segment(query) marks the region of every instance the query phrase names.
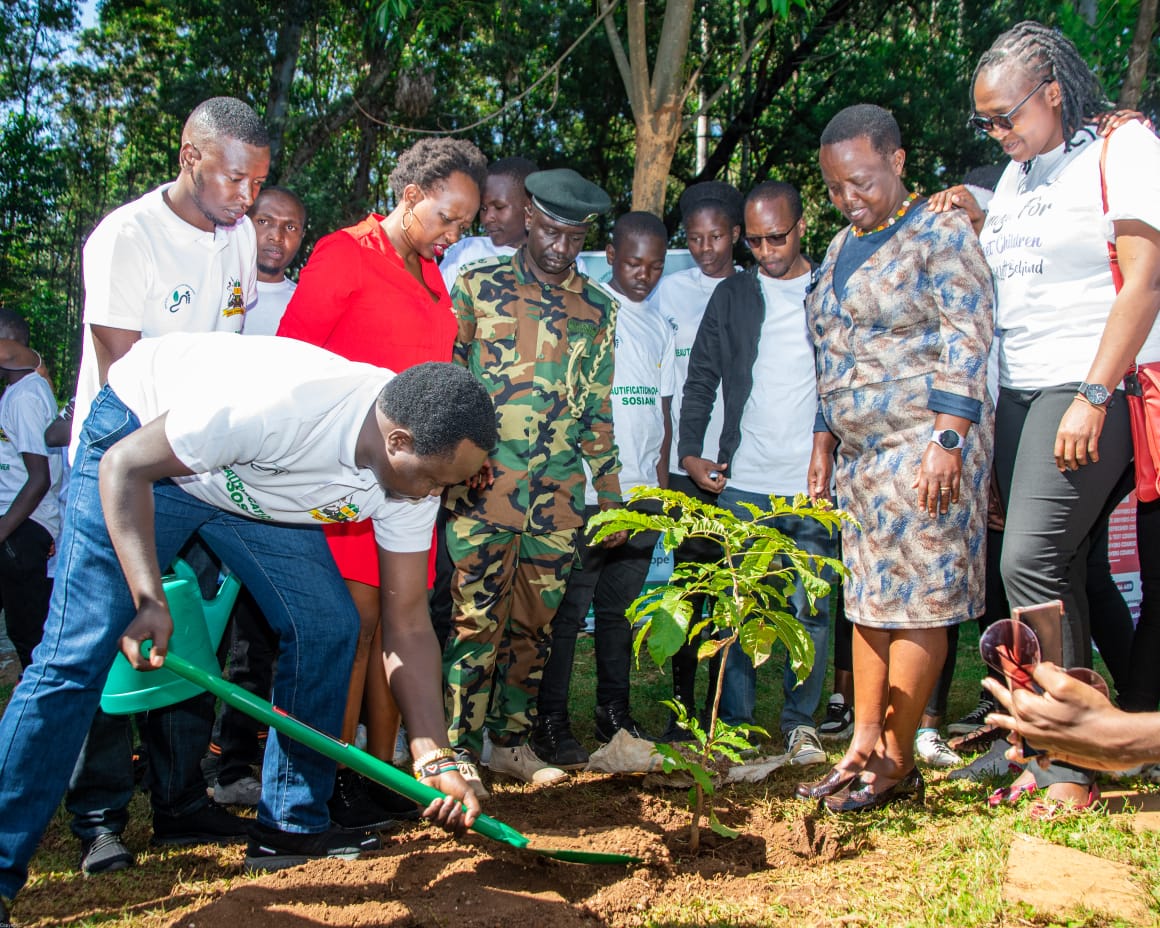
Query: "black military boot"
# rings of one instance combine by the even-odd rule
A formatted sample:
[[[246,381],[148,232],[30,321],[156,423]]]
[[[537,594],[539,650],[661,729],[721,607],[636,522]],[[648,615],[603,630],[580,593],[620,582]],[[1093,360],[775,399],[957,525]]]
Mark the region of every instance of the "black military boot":
[[[596,706],[594,711],[595,721],[595,737],[602,743],[607,743],[612,740],[617,731],[624,730],[634,737],[649,741],[655,740],[647,734],[631,716],[627,703],[600,706]]]
[[[568,715],[561,713],[540,716],[537,720],[529,739],[529,743],[537,757],[541,760],[561,769],[570,770],[583,769],[589,761],[589,754],[572,734]]]

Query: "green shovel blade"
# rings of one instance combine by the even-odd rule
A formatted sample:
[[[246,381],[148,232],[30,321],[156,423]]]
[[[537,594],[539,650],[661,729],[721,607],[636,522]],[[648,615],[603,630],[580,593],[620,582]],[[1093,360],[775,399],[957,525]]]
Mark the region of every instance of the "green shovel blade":
[[[174,653],[169,653],[165,659],[165,668],[208,691],[236,709],[293,739],[384,786],[405,796],[424,808],[433,801],[446,798],[446,794],[417,780],[380,759],[308,725],[237,685],[205,671]],[[585,864],[630,864],[643,862],[641,858],[629,855],[562,849],[531,848],[527,837],[505,823],[481,813],[470,828],[491,839],[561,861]],[[142,654],[148,656],[148,647],[142,644]]]

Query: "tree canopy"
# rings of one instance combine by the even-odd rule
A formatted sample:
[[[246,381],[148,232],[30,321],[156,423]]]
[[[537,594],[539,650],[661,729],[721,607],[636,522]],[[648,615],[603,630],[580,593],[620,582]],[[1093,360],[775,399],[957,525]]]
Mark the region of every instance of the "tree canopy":
[[[745,189],[764,179],[784,179],[800,186],[807,206],[807,250],[817,256],[842,222],[825,197],[816,165],[817,138],[828,119],[846,104],[874,101],[892,110],[902,126],[909,182],[926,193],[959,180],[970,168],[1000,160],[997,147],[967,130],[968,82],[977,58],[999,32],[1021,19],[1034,18],[1062,28],[1099,72],[1110,97],[1157,111],[1155,0],[1081,0],[1077,3],[964,0],[539,0],[287,0],[102,0],[95,27],[82,28],[79,0],[8,0],[0,9],[0,300],[29,317],[35,342],[52,365],[62,397],[71,391],[78,359],[82,304],[80,249],[94,226],[110,210],[176,175],[181,123],[197,101],[218,93],[239,96],[264,115],[273,136],[271,180],[297,190],[310,210],[304,259],[313,240],[374,210],[391,208],[387,177],[399,153],[424,133],[457,133],[474,141],[491,158],[523,154],[545,167],[571,166],[608,189],[615,207],[594,231],[589,246],[602,246],[611,218],[637,204],[660,212],[680,245],[675,203],[688,183],[718,177]],[[662,116],[669,123],[664,147],[657,148],[647,131]]]

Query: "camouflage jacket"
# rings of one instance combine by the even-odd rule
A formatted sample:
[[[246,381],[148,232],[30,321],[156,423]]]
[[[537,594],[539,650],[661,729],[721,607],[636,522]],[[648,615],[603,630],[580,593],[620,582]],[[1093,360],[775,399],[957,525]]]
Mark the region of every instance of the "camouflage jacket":
[[[496,406],[500,441],[490,460],[495,480],[493,486],[474,491],[462,485],[449,490],[448,508],[510,531],[541,533],[576,527],[583,523],[585,476],[581,460],[587,460],[600,501],[620,501],[619,462],[613,437],[610,395],[613,377],[613,343],[610,332],[617,303],[575,270],[559,287],[541,283],[526,266],[524,248],[514,255],[485,259],[464,268],[452,289],[452,302],[460,325],[453,357],[485,385]]]

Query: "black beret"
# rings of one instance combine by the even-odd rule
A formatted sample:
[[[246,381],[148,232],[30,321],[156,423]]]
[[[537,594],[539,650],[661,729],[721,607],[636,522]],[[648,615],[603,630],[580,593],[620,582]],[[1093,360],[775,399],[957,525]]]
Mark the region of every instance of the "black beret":
[[[533,206],[555,221],[569,225],[586,225],[611,207],[611,199],[602,189],[570,168],[538,171],[527,176],[525,182],[526,190],[531,197]]]

